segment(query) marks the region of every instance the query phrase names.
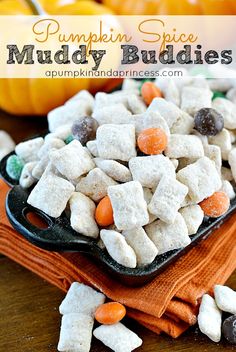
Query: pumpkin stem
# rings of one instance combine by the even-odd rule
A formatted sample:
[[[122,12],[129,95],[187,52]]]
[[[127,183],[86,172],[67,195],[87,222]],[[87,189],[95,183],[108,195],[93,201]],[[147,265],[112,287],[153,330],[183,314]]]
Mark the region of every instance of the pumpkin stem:
[[[35,15],[45,15],[46,13],[39,2],[36,0],[25,0],[25,1],[30,8],[34,16]]]

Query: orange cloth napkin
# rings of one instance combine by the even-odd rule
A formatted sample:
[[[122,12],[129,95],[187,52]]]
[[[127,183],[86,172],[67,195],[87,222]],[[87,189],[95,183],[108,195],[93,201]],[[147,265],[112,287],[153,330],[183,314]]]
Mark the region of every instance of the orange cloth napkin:
[[[210,291],[214,284],[223,284],[236,268],[236,214],[234,215],[208,238],[177,261],[151,282],[142,287],[136,288],[127,287],[117,281],[104,271],[87,256],[77,253],[64,253],[48,252],[32,245],[28,242],[12,228],[7,219],[5,212],[5,199],[8,187],[0,180],[0,252],[24,266],[66,292],[72,282],[77,281],[86,283],[103,292],[108,298],[126,304],[128,315],[158,334],[164,332],[176,338],[190,326],[196,323],[196,316],[198,309],[199,300],[204,293]]]

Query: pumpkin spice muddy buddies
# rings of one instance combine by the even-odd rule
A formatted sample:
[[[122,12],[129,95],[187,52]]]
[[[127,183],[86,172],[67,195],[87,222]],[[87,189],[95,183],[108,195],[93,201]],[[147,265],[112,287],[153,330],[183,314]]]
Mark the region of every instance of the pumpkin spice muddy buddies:
[[[192,242],[190,236],[195,235],[207,217],[215,218],[227,213],[231,200],[235,198],[234,185],[236,181],[236,136],[234,119],[235,103],[227,98],[227,93],[222,97],[216,96],[212,88],[213,81],[195,78],[178,81],[169,79],[165,82],[161,79],[151,82],[140,82],[126,79],[122,90],[108,94],[101,92],[93,96],[86,91],[82,91],[62,106],[48,113],[49,132],[44,138],[37,138],[16,145],[16,155],[8,159],[8,175],[20,180],[21,187],[31,188],[28,203],[57,219],[64,211],[69,220],[74,231],[85,236],[95,238],[106,252],[121,265],[130,268],[142,267],[150,264],[159,256],[173,250],[184,248]],[[233,89],[232,85],[226,89]]]
[[[215,342],[220,342],[222,333],[225,338],[230,344],[235,345],[236,343],[236,304],[236,292],[230,288],[226,286],[218,285],[214,285],[214,298],[207,294],[204,294],[201,301],[198,318],[198,324],[200,329],[202,333],[208,336],[211,340]],[[231,316],[227,315],[231,314]]]
[[[112,302],[104,303],[106,298],[103,294],[96,291],[90,287],[75,281],[70,287],[65,298],[58,309],[62,315],[60,335],[58,346],[58,351],[63,352],[71,351],[80,352],[89,352],[91,345],[93,327],[95,319],[98,323],[102,324],[93,331],[93,335],[111,349],[116,352],[131,352],[142,344],[142,340],[133,332],[127,328],[120,322],[126,316],[126,308],[121,304],[117,302]]]

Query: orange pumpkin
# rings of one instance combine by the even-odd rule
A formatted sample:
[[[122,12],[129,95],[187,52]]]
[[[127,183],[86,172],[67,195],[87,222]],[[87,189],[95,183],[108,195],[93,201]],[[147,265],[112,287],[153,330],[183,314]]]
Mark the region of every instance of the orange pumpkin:
[[[111,7],[117,14],[124,15],[152,15],[156,14],[169,15],[227,15],[236,14],[236,0],[169,0],[128,0],[124,1],[116,0],[103,0],[104,4]]]
[[[61,105],[72,96],[82,89],[87,89],[94,93],[97,90],[101,90],[108,80],[104,79],[91,79],[87,78],[81,79],[23,79],[14,79],[0,79],[0,108],[12,114],[21,115],[45,115],[52,109]],[[112,14],[113,12],[105,6],[90,0],[40,0],[39,1],[46,13],[62,15],[91,15]],[[0,0],[0,15],[14,15],[21,14],[28,15],[33,14],[33,9],[28,6],[29,1],[19,0]]]

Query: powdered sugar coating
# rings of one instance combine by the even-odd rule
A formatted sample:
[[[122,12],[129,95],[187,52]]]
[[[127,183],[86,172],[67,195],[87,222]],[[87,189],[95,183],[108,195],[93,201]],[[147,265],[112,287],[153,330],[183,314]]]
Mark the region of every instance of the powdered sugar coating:
[[[132,247],[136,255],[137,259],[137,265],[140,266],[146,265],[152,263],[158,253],[158,251],[155,245],[150,239],[147,235],[143,228],[135,228],[135,229],[123,231],[122,234],[123,234],[125,238],[127,243]]]
[[[204,214],[200,206],[196,204],[192,205],[191,205],[181,208],[179,211],[180,213],[183,217],[187,226],[189,235],[193,235],[196,234],[204,218]]]
[[[168,137],[170,134],[170,130],[167,123],[163,117],[156,111],[146,111],[145,113],[136,115],[133,116],[133,122],[135,126],[136,132],[137,135],[143,131],[143,130],[151,128],[161,128],[166,134]]]
[[[87,314],[85,315],[93,316],[97,308],[105,302],[105,297],[102,293],[98,292],[91,287],[78,282],[74,282],[70,287],[66,295],[59,308],[60,314],[64,315],[73,313],[82,314]]]
[[[58,351],[63,352],[73,351],[80,352],[88,352],[90,351],[92,336],[92,332],[94,320],[91,316],[83,314],[72,313],[63,316],[61,326],[60,337],[58,345]]]
[[[32,191],[29,196],[27,202],[34,207],[39,209],[43,211],[50,216],[56,218],[60,216],[65,209],[68,201],[74,190],[74,188],[72,184],[66,180],[62,178],[55,175],[45,174],[41,178]]]
[[[198,111],[203,108],[210,108],[211,106],[211,99],[213,94],[210,89],[205,88],[201,88],[189,86],[190,87],[187,86],[182,89],[181,100],[181,109],[183,110],[187,113],[193,116]]]
[[[96,202],[100,201],[103,198],[107,195],[107,191],[109,186],[112,186],[118,184],[112,178],[105,174],[102,170],[98,168],[95,168],[89,172],[86,176],[81,178],[76,187],[76,190],[86,195]]]
[[[177,174],[177,179],[188,187],[189,191],[188,194],[191,200],[197,203],[201,202],[204,199],[212,195],[216,191],[220,189],[222,182],[219,173],[218,173],[214,163],[207,157],[204,157],[199,159],[194,163],[180,170]]]
[[[173,223],[177,215],[178,211],[188,192],[188,187],[178,181],[174,178],[167,175],[162,177],[150,202],[148,206],[150,213],[155,215],[161,220],[169,224]]]
[[[184,220],[180,213],[178,213],[175,220],[172,224],[167,224],[160,220],[158,220],[146,226],[145,225],[145,230],[150,239],[154,242],[158,250],[158,254],[162,254],[168,252],[168,251],[185,247],[190,244],[191,241],[188,235],[188,230]]]
[[[219,285],[215,285],[214,288],[214,294],[216,303],[219,309],[223,310],[222,311],[230,313],[234,315],[236,314],[236,292],[230,288],[225,286]]]
[[[217,306],[214,299],[210,296],[208,294],[204,294],[206,295],[203,295],[198,317],[198,324],[200,329],[202,333],[208,336],[211,340],[215,342],[219,342],[221,338],[221,322],[222,324],[221,312]]]
[[[151,188],[156,187],[162,176],[167,174],[171,176],[175,177],[175,168],[173,164],[170,159],[161,154],[159,155],[143,157],[138,157],[130,159],[129,166],[133,179],[140,182],[143,187]]]
[[[89,237],[97,238],[99,234],[99,230],[94,217],[96,207],[94,202],[90,198],[79,192],[74,192],[71,197],[69,201],[70,208],[71,212],[71,216],[70,220],[71,226],[77,232]]]
[[[99,127],[97,131],[97,143],[98,153],[101,158],[108,159],[112,159],[125,161],[129,161],[133,157],[137,155],[136,147],[135,132],[135,127],[130,124],[117,125],[113,124],[107,124]]]
[[[131,246],[129,246],[125,239],[125,237],[121,234],[120,233],[113,230],[107,230],[103,229],[100,233],[101,238],[110,256],[120,264],[126,267],[131,268],[135,268],[137,264],[136,256],[134,251]]]
[[[108,124],[129,124],[131,120],[132,122],[132,117],[131,113],[124,105],[120,103],[121,104],[117,104],[101,107],[99,108],[94,110],[92,116],[98,121],[99,125]]]
[[[15,149],[16,154],[25,162],[27,163],[28,162],[35,161],[39,159],[38,154],[39,151],[42,146],[43,146],[44,142],[43,138],[41,137],[37,137],[39,138],[32,139],[25,142],[22,142],[17,145]]]
[[[142,187],[140,183],[136,181],[132,181],[124,184],[113,186],[108,187],[108,194],[112,205],[115,224],[119,230],[130,230],[137,227],[141,227],[149,222],[149,217],[147,209],[147,204],[144,198],[143,191]]]
[[[116,323],[118,324],[108,325],[102,325],[99,327],[95,329],[93,333],[95,337],[101,341],[115,352],[130,352],[139,347],[142,345],[142,341],[137,335],[127,328],[121,323]]]
[[[203,146],[201,142],[198,137],[192,135],[188,135],[172,134],[169,139],[169,141],[164,154],[170,158],[196,158],[196,159],[200,158],[204,156],[204,151]]]
[[[127,167],[120,163],[114,160],[105,160],[101,158],[95,158],[94,161],[97,167],[98,167],[102,170],[110,177],[114,180],[115,180],[119,182],[128,182],[132,180],[132,176],[130,171]]]
[[[54,150],[50,152],[50,159],[52,163],[58,170],[61,174],[65,176],[68,180],[75,181],[82,175],[86,173],[95,167],[95,165],[92,159],[83,147],[79,141],[75,140],[70,143],[64,147],[58,150]]]

